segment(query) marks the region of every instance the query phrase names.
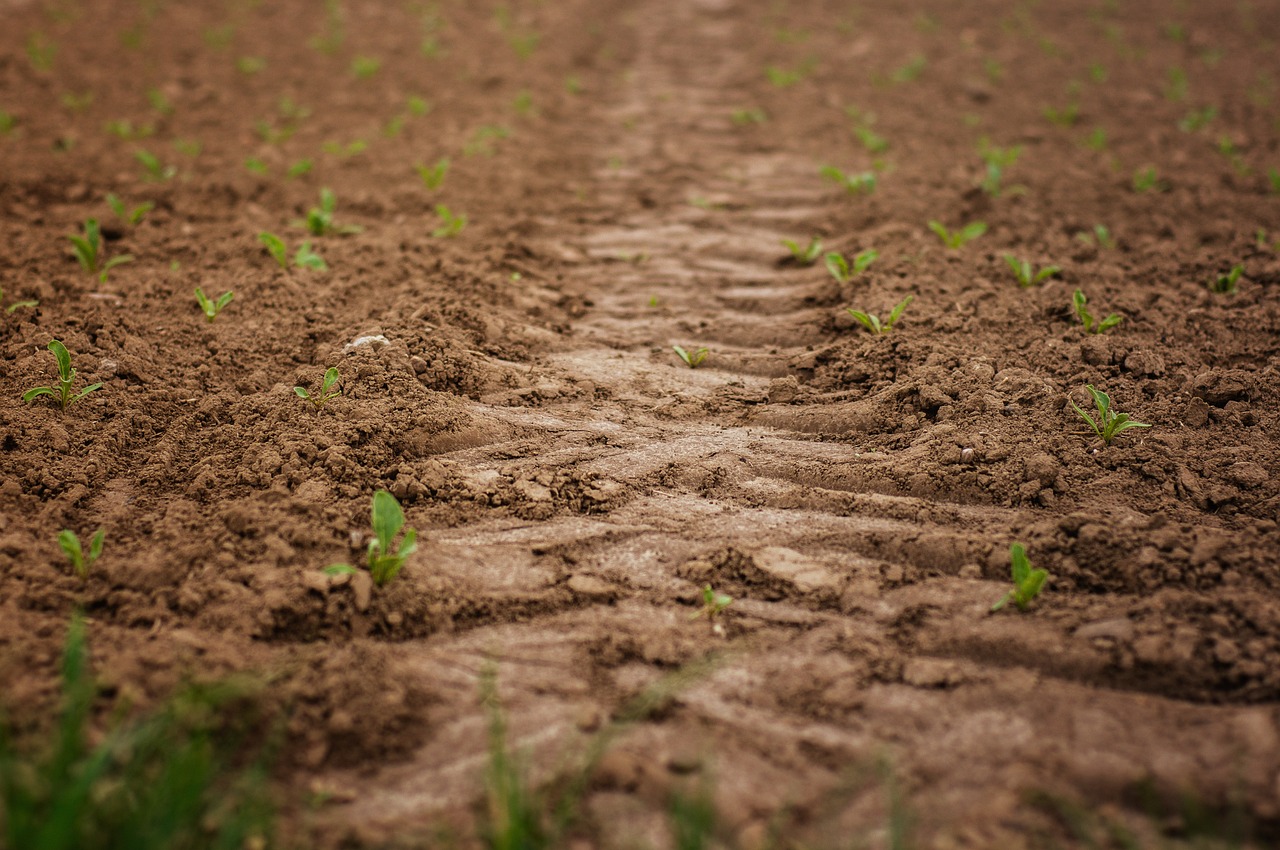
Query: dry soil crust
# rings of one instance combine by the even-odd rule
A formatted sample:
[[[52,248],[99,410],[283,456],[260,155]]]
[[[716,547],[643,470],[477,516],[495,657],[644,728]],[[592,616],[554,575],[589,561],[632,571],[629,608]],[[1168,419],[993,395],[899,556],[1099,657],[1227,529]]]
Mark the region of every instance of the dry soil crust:
[[[1059,827],[1024,801],[1036,789],[1127,819],[1144,815],[1137,789],[1247,812],[1263,840],[1280,825],[1280,604],[1277,353],[1280,349],[1280,207],[1265,172],[1280,165],[1274,74],[1280,4],[1097,4],[747,2],[361,3],[330,20],[300,0],[198,4],[50,3],[6,7],[0,46],[0,107],[15,123],[0,139],[3,302],[39,299],[0,321],[0,676],[9,713],[30,728],[55,704],[58,655],[72,606],[84,605],[104,692],[148,705],[181,679],[249,669],[274,676],[267,702],[293,710],[279,779],[287,806],[318,789],[336,796],[290,828],[318,846],[412,842],[476,799],[486,739],[477,675],[493,661],[515,740],[548,768],[642,689],[679,666],[722,655],[655,720],[630,731],[605,759],[588,800],[597,845],[661,844],[666,795],[691,772],[712,776],[727,830],[749,841],[785,806],[797,830],[818,830],[835,798],[840,831],[884,826],[880,788],[833,796],[849,770],[887,756],[918,811],[922,846],[1017,847]],[[394,585],[322,574],[325,564],[361,558],[372,491],[397,494],[424,544]],[[364,231],[312,240],[331,271],[277,270],[255,240],[262,229],[286,234],[326,185],[338,194],[337,219]],[[105,386],[66,413],[17,397],[52,377],[51,337],[70,347],[82,380]],[[1100,445],[1068,406],[1089,382],[1151,427]],[[63,237],[90,216],[108,221],[108,253],[136,256],[100,283],[76,267]],[[1053,577],[1029,613],[987,614],[1006,586],[1013,540]],[[780,238],[851,254],[874,247],[879,260],[848,284],[787,260]],[[67,574],[53,536],[103,527],[108,545],[85,583]],[[982,192],[981,141],[1023,148],[998,197]],[[1126,320],[1108,335],[1086,335],[1068,309],[1073,289]],[[718,635],[689,617],[705,584],[736,597]],[[338,365],[345,393],[317,415],[292,394]],[[892,334],[872,337],[843,308],[883,314],[909,293],[916,298]],[[852,196],[819,176],[820,166],[880,171],[874,192]],[[1007,252],[1063,271],[1036,288],[1018,288],[1002,256]],[[987,235],[949,251],[925,225],[987,221]],[[157,206],[137,228],[110,219],[104,193]],[[458,237],[432,239],[437,202],[470,216]],[[215,323],[203,321],[191,292],[237,293]],[[1237,263],[1246,269],[1236,295],[1213,295],[1205,284]],[[135,148],[177,168],[170,180],[144,180]],[[413,170],[449,157],[441,188],[426,189]],[[671,345],[711,350],[696,371],[676,360]],[[1139,193],[1132,175],[1151,165],[1162,183]],[[1104,223],[1116,244],[1080,237]]]

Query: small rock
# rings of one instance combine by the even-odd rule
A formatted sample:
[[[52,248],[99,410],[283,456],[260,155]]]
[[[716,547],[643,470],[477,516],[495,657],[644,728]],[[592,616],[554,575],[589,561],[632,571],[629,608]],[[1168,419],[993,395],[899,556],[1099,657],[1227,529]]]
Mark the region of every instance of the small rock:
[[[422,357],[415,355],[410,358],[410,364],[415,374],[420,375],[426,373],[430,368],[430,364]]]
[[[574,574],[569,578],[567,585],[570,591],[577,595],[597,600],[610,600],[616,597],[616,590],[613,585],[597,577],[585,574]]]
[[[1227,478],[1233,483],[1243,488],[1252,488],[1261,486],[1267,482],[1270,476],[1261,465],[1251,462],[1239,462],[1232,465],[1227,471]]]
[[[1053,456],[1040,452],[1030,456],[1024,461],[1025,480],[1038,482],[1041,487],[1054,487],[1062,469],[1059,463]]]
[[[1134,631],[1133,623],[1127,618],[1121,617],[1091,622],[1080,627],[1075,632],[1075,636],[1084,640],[1108,639],[1120,642],[1129,640],[1133,637]]]
[[[913,658],[905,663],[902,674],[904,683],[911,686],[921,688],[943,688],[960,684],[964,677],[953,662],[941,659],[925,658]]]
[[[1195,397],[1186,404],[1182,417],[1183,423],[1190,427],[1197,428],[1204,427],[1209,421],[1210,406],[1203,398]]]
[[[1153,351],[1138,350],[1131,353],[1124,359],[1124,370],[1143,376],[1156,377],[1163,375],[1166,370],[1165,362],[1161,356]]]
[[[1091,335],[1081,343],[1082,360],[1091,365],[1105,365],[1111,363],[1112,355],[1110,341],[1100,335]]]
[[[313,570],[307,570],[302,575],[302,584],[309,590],[323,595],[327,594],[332,586],[331,581],[331,577],[321,571]]]
[[[798,380],[793,376],[785,376],[771,381],[768,388],[767,398],[770,404],[787,403],[795,400],[799,394],[800,388]]]
[[[1252,392],[1254,385],[1253,376],[1242,370],[1219,370],[1215,369],[1199,374],[1192,381],[1188,392],[1214,406],[1221,407],[1232,401],[1245,400]]]
[[[698,772],[702,767],[702,761],[698,756],[690,752],[682,752],[673,755],[668,759],[667,766],[670,771],[679,775],[688,775]]]
[[[368,335],[360,336],[343,346],[343,352],[348,354],[363,346],[374,344],[384,345],[389,345],[390,341],[382,334]]]
[[[802,593],[834,592],[839,589],[840,579],[816,561],[796,551],[782,547],[767,547],[752,554],[752,559],[759,570],[780,581],[793,586]]]
[[[367,611],[371,603],[373,584],[371,575],[366,572],[358,571],[350,575],[356,610],[362,613]]]

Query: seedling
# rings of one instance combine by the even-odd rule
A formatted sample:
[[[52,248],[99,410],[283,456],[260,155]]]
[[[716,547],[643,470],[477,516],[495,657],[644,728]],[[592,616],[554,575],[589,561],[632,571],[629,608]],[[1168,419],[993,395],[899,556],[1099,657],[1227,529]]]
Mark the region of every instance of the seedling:
[[[764,124],[767,120],[767,116],[763,109],[756,107],[751,108],[743,108],[734,110],[731,115],[731,119],[735,125],[742,126],[753,124]]]
[[[38,307],[38,301],[34,300],[24,300],[22,301],[16,301],[4,308],[4,313],[7,315],[14,313],[18,309]],[[0,304],[3,304],[4,294],[4,289],[0,285]]]
[[[260,57],[245,56],[236,60],[236,66],[237,70],[246,75],[253,75],[259,73],[266,68],[266,60]]]
[[[1148,166],[1135,172],[1132,181],[1133,190],[1138,193],[1143,193],[1153,191],[1167,191],[1169,187],[1168,182],[1160,179],[1156,167]]]
[[[433,191],[439,189],[443,183],[450,166],[450,160],[447,156],[438,160],[432,167],[419,163],[414,166],[425,188]]]
[[[463,151],[464,156],[482,155],[491,157],[494,153],[496,141],[508,138],[512,135],[510,128],[497,125],[486,125],[478,128],[464,146]]]
[[[1271,192],[1273,194],[1280,194],[1280,168],[1272,167],[1268,169],[1267,174]]]
[[[93,564],[100,556],[104,541],[104,531],[100,528],[90,539],[88,551],[83,550],[80,540],[74,531],[64,529],[57,535],[57,542],[71,563],[74,572],[81,580],[87,580],[89,572]]]
[[[701,347],[691,352],[678,345],[674,345],[673,349],[681,359],[690,368],[696,368],[705,360],[709,353],[707,348]]]
[[[114,193],[108,193],[105,199],[108,205],[116,216],[128,226],[137,226],[143,219],[155,206],[154,202],[147,201],[130,210],[126,208],[123,202]]]
[[[938,221],[933,220],[928,223],[929,229],[939,236],[945,246],[951,249],[958,249],[986,233],[988,229],[987,223],[980,221],[969,223],[959,230],[954,232],[950,231]]]
[[[149,88],[146,94],[148,102],[153,109],[162,115],[167,116],[171,115],[174,111],[173,105],[166,95],[158,88]]]
[[[1077,124],[1079,120],[1079,102],[1072,100],[1065,106],[1061,108],[1051,106],[1044,109],[1044,114],[1047,120],[1056,125],[1063,127],[1071,127]]]
[[[1118,244],[1107,227],[1101,224],[1096,224],[1091,232],[1081,231],[1075,234],[1075,238],[1083,244],[1091,246],[1096,245],[1104,249],[1114,249]]]
[[[286,178],[295,179],[309,173],[315,165],[311,159],[303,159],[296,162],[289,167],[286,172]]]
[[[63,343],[55,339],[48,344],[48,350],[54,353],[57,359],[59,376],[57,387],[38,387],[27,390],[22,396],[23,402],[30,402],[38,397],[46,395],[57,401],[60,409],[64,411],[72,405],[103,386],[101,382],[92,384],[73,396],[72,389],[77,371],[72,367],[70,355]]]
[[[1219,274],[1210,284],[1210,290],[1215,293],[1222,294],[1233,294],[1237,292],[1238,288],[1238,281],[1244,271],[1243,266],[1235,265],[1227,274]]]
[[[982,190],[993,197],[999,196],[1002,190],[1002,182],[1005,169],[1012,166],[1016,162],[1022,151],[1022,146],[1015,146],[1007,148],[1001,148],[990,146],[985,140],[980,147],[980,154],[986,166],[986,175],[981,184]]]
[[[844,256],[836,252],[828,252],[824,258],[826,267],[830,274],[840,283],[846,283],[867,269],[878,257],[878,252],[873,249],[867,249],[855,255],[851,265]]]
[[[893,71],[890,77],[891,81],[899,84],[913,81],[919,78],[927,66],[927,60],[925,56],[917,54],[905,65]]]
[[[797,264],[806,266],[813,265],[821,254],[823,241],[817,236],[813,236],[807,246],[803,248],[795,241],[787,239],[782,240],[782,244],[790,251],[793,259]]]
[[[857,321],[874,334],[880,335],[889,333],[914,298],[913,294],[909,295],[895,306],[887,318],[883,321],[877,316],[849,308],[845,310]]]
[[[333,223],[333,217],[336,206],[336,196],[329,188],[322,188],[320,194],[320,206],[311,208],[308,212],[305,220],[294,221],[294,226],[301,226],[313,235],[322,236],[336,233],[343,235],[353,234],[361,232],[364,228],[354,225],[348,225],[338,226]]]
[[[1004,259],[1015,275],[1021,287],[1026,288],[1036,285],[1061,272],[1061,268],[1054,265],[1046,266],[1036,272],[1030,262],[1024,259],[1020,259],[1011,254],[1004,254]]]
[[[225,292],[215,301],[210,300],[198,286],[195,290],[195,297],[208,322],[213,322],[217,316],[234,298],[234,293],[230,291]]]
[[[708,621],[714,624],[717,617],[725,611],[734,601],[732,597],[715,592],[709,583],[702,589],[703,606],[689,618],[695,620],[701,617],[706,617]]]
[[[1025,611],[1041,591],[1048,577],[1047,571],[1042,569],[1033,569],[1022,544],[1014,543],[1010,549],[1011,571],[1014,587],[989,609],[994,613],[1012,602],[1019,611]]]
[[[67,235],[73,246],[73,251],[77,259],[86,272],[98,275],[99,282],[105,282],[111,269],[119,265],[130,262],[135,258],[125,253],[102,263],[102,250],[103,244],[99,224],[96,219],[87,219],[84,226],[84,236]]]
[[[373,76],[380,70],[381,64],[380,60],[372,57],[363,56],[354,58],[351,67],[351,72],[358,79],[367,79]]]
[[[336,141],[328,141],[322,144],[322,150],[329,154],[343,158],[350,158],[358,155],[364,152],[368,147],[368,142],[362,139],[357,139],[344,145]]]
[[[877,175],[873,172],[847,173],[836,167],[827,165],[820,168],[820,175],[842,187],[851,194],[869,194],[875,190],[877,183]]]
[[[177,171],[176,167],[171,165],[167,166],[163,164],[157,156],[144,149],[137,149],[134,156],[142,166],[148,178],[157,182],[168,180],[174,176]]]
[[[765,72],[768,79],[773,86],[780,88],[784,88],[792,86],[800,82],[813,72],[817,64],[816,60],[811,58],[806,60],[797,68],[791,69],[778,66],[768,66]]]
[[[394,539],[406,523],[403,512],[399,503],[391,493],[385,490],[377,490],[372,499],[371,522],[375,537],[368,545],[367,562],[374,584],[380,587],[395,579],[404,566],[408,558],[417,548],[415,528],[406,530],[397,549],[393,549]],[[345,564],[334,564],[324,570],[328,575],[351,574],[357,572],[352,566]]]
[[[1110,396],[1091,385],[1086,385],[1085,389],[1091,395],[1098,413],[1096,420],[1087,412],[1075,404],[1074,400],[1068,398],[1069,403],[1075,411],[1108,446],[1120,433],[1131,428],[1147,428],[1153,426],[1132,420],[1128,414],[1116,412],[1112,407]]]
[[[294,386],[294,392],[298,397],[312,403],[318,412],[329,400],[342,395],[343,391],[339,385],[335,390],[339,380],[339,370],[335,367],[330,367],[325,373],[322,380],[322,386],[319,392],[313,395],[306,389],[300,386]]]
[[[283,240],[271,233],[267,232],[260,232],[258,236],[259,241],[263,244],[282,270],[288,268],[287,248]]]
[[[1113,313],[1101,319],[1096,319],[1089,311],[1087,307],[1087,299],[1082,290],[1076,289],[1073,294],[1073,311],[1082,324],[1086,332],[1092,334],[1101,334],[1120,324],[1123,320],[1123,316]]]
[[[1186,99],[1188,91],[1188,78],[1186,73],[1183,69],[1175,67],[1170,69],[1168,73],[1168,78],[1169,82],[1165,92],[1165,98],[1172,102],[1180,102]]]
[[[443,204],[437,204],[434,210],[441,221],[441,225],[432,231],[432,236],[436,238],[445,238],[454,236],[462,232],[468,222],[468,217],[464,214],[452,212],[449,207]]]
[[[13,132],[17,127],[18,123],[17,119],[10,113],[4,110],[0,109],[0,136],[6,136]]]
[[[296,267],[310,269],[314,271],[327,271],[328,267],[323,258],[312,250],[310,241],[304,241],[299,247],[294,255],[293,262]]]
[[[1107,146],[1107,135],[1105,130],[1101,128],[1095,128],[1084,140],[1084,145],[1090,149],[1099,152],[1105,150]]]
[[[889,147],[889,143],[887,139],[873,131],[869,126],[855,127],[854,132],[859,141],[868,152],[872,154],[879,155],[885,153]]]
[[[1217,114],[1216,108],[1209,106],[1198,110],[1194,110],[1180,120],[1178,125],[1181,130],[1185,132],[1195,132],[1205,128],[1213,121]]]

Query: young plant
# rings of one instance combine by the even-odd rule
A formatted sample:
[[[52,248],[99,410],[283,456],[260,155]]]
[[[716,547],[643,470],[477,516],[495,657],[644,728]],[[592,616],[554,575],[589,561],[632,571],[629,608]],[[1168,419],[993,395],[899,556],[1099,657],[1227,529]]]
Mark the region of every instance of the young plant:
[[[796,264],[806,266],[813,265],[821,254],[823,244],[821,238],[813,235],[807,247],[802,247],[795,241],[787,239],[782,240],[782,244],[789,250]]]
[[[1095,245],[1101,248],[1110,250],[1117,247],[1117,243],[1108,228],[1102,224],[1096,224],[1093,228],[1092,232],[1082,231],[1076,233],[1075,238],[1083,244],[1091,246]]]
[[[454,214],[449,207],[443,204],[437,204],[434,211],[441,220],[441,225],[432,231],[432,236],[438,238],[445,238],[454,236],[462,232],[468,222],[468,217],[464,214]]]
[[[980,153],[986,168],[986,173],[981,185],[982,190],[992,197],[998,197],[1002,190],[1002,183],[1005,170],[1013,165],[1020,155],[1022,150],[1022,146],[1015,146],[1007,148],[1000,148],[991,146],[984,140],[980,148]]]
[[[887,318],[883,321],[877,316],[849,308],[845,308],[847,312],[857,321],[874,334],[880,335],[889,333],[914,298],[913,294],[909,295],[894,307]]]
[[[269,253],[281,268],[287,270],[288,264],[287,248],[283,240],[274,234],[267,232],[259,232],[258,237],[259,241],[265,246]]]
[[[1209,291],[1220,294],[1233,294],[1237,292],[1239,279],[1244,272],[1244,268],[1240,264],[1232,267],[1228,273],[1217,275],[1215,279],[1210,282]]]
[[[867,249],[854,256],[852,265],[848,262],[844,256],[836,252],[828,252],[824,257],[826,268],[836,281],[843,284],[865,271],[878,257],[878,252],[873,249]]]
[[[981,221],[973,222],[954,232],[950,231],[939,221],[931,220],[928,224],[929,229],[939,237],[947,248],[958,249],[986,233],[988,229],[987,223]]]
[[[1020,286],[1026,288],[1036,285],[1061,272],[1061,268],[1055,265],[1045,266],[1037,272],[1028,260],[1016,258],[1013,254],[1004,254],[1004,259],[1015,275]]]
[[[1064,107],[1059,108],[1051,106],[1044,109],[1044,115],[1051,123],[1063,127],[1071,127],[1077,124],[1079,120],[1079,103],[1073,99]]]
[[[158,157],[145,149],[137,149],[134,156],[142,166],[148,178],[157,182],[165,181],[173,177],[177,172],[176,166],[165,166]]]
[[[111,269],[122,264],[130,262],[135,258],[127,254],[114,257],[102,263],[102,252],[103,242],[98,221],[94,219],[87,219],[84,226],[84,236],[68,235],[67,237],[72,243],[75,256],[84,270],[91,274],[97,274],[100,282],[105,282]]]
[[[450,167],[450,160],[447,156],[438,160],[432,167],[421,163],[414,166],[425,188],[432,191],[438,190],[442,185]]]
[[[994,613],[1012,602],[1019,611],[1025,611],[1040,592],[1049,576],[1045,569],[1033,569],[1022,544],[1013,543],[1010,550],[1012,580],[1015,586],[989,609]]]
[[[681,359],[690,368],[696,368],[705,360],[709,353],[707,348],[701,347],[691,352],[678,345],[674,345],[673,349]]]
[[[306,388],[296,385],[293,390],[298,397],[312,403],[318,412],[329,400],[342,395],[343,389],[339,386],[335,389],[339,380],[339,370],[335,367],[330,367],[325,373],[322,380],[322,386],[319,392],[313,395]]]
[[[210,300],[198,286],[195,290],[195,297],[208,322],[213,322],[217,316],[234,298],[234,293],[230,291],[225,292],[215,301]]]
[[[734,124],[738,126],[744,126],[754,124],[764,124],[768,120],[767,115],[764,110],[758,107],[734,109],[731,115],[731,119]]]
[[[1145,168],[1137,170],[1134,175],[1132,181],[1133,190],[1137,193],[1144,193],[1154,191],[1168,191],[1169,183],[1159,178],[1157,167],[1150,166]]]
[[[820,168],[820,175],[842,187],[851,194],[859,195],[872,193],[877,185],[877,178],[874,172],[846,173],[837,167],[828,165]]]
[[[1075,411],[1108,446],[1120,433],[1131,428],[1147,428],[1152,426],[1132,420],[1128,414],[1116,412],[1112,407],[1110,396],[1091,385],[1086,385],[1085,389],[1091,395],[1098,413],[1096,420],[1087,412],[1075,404],[1074,400],[1068,398],[1069,403]]]
[[[1101,334],[1119,325],[1123,320],[1123,316],[1113,313],[1101,319],[1095,318],[1089,311],[1087,307],[1088,301],[1082,290],[1078,289],[1073,292],[1073,312],[1081,322],[1086,332],[1092,334]]]
[[[23,300],[21,301],[16,301],[4,308],[4,314],[7,315],[14,313],[18,309],[38,307],[38,301],[34,300]],[[0,304],[3,304],[4,296],[4,289],[0,285]]]
[[[367,563],[375,585],[381,587],[395,579],[404,566],[408,558],[416,549],[416,530],[412,529],[405,531],[398,548],[393,548],[394,539],[405,524],[403,510],[394,496],[386,490],[377,490],[372,499],[371,522],[376,539],[370,541],[367,551]],[[356,569],[346,564],[334,564],[324,571],[331,575],[356,573]]]
[[[327,264],[320,255],[312,250],[310,241],[304,241],[298,248],[293,257],[293,263],[295,267],[303,268],[323,272],[328,270]]]
[[[48,344],[48,350],[54,353],[58,363],[58,378],[57,387],[38,387],[27,390],[22,396],[23,402],[30,402],[38,397],[47,395],[56,401],[60,409],[64,411],[72,405],[103,386],[101,382],[95,383],[73,395],[72,389],[77,371],[72,367],[70,355],[63,343],[55,339]]]
[[[133,227],[141,223],[146,214],[156,207],[153,202],[147,201],[128,211],[122,200],[113,193],[108,193],[105,199],[108,205],[116,216],[127,225]]]
[[[71,563],[74,572],[81,580],[86,580],[93,563],[97,560],[101,553],[104,541],[104,531],[100,528],[90,539],[88,551],[84,551],[78,537],[74,531],[64,529],[57,535],[57,542]]]
[[[322,236],[333,234],[347,235],[361,232],[364,228],[354,225],[335,225],[333,221],[334,212],[336,208],[336,196],[329,188],[322,188],[320,194],[320,206],[311,208],[308,212],[305,220],[296,221],[294,226],[302,226],[313,235]]]
[[[709,583],[702,589],[703,606],[690,617],[691,621],[703,617],[707,618],[709,622],[715,624],[716,618],[728,608],[734,601],[732,597],[715,592]]]

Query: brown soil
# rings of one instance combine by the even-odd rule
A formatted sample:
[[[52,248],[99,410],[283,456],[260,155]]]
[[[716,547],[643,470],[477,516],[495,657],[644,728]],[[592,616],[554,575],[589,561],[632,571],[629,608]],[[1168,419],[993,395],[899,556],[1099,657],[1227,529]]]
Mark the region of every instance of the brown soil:
[[[0,140],[0,280],[7,300],[40,300],[0,319],[0,668],[4,707],[23,729],[39,725],[56,704],[58,655],[73,606],[86,609],[105,713],[118,697],[149,706],[183,680],[246,670],[271,676],[266,703],[291,712],[278,781],[301,846],[411,845],[478,799],[487,736],[477,680],[492,658],[514,738],[546,771],[641,690],[683,664],[722,656],[654,718],[627,732],[604,759],[587,800],[591,844],[660,844],[667,795],[691,773],[711,776],[726,830],[749,845],[780,820],[813,840],[885,829],[881,787],[841,791],[849,771],[886,757],[917,815],[916,840],[926,848],[1075,846],[1063,823],[1026,799],[1039,791],[1132,824],[1150,815],[1149,797],[1247,813],[1259,842],[1280,837],[1280,481],[1279,477],[1280,203],[1265,174],[1280,164],[1276,66],[1280,3],[995,3],[681,0],[350,4],[338,31],[314,3],[6,2],[0,44],[0,107],[17,122]],[[372,492],[396,493],[423,542],[398,582],[373,590],[366,574],[327,578],[323,566],[361,559]],[[337,220],[364,231],[313,240],[332,271],[278,270],[255,239],[265,229],[301,242],[292,226],[324,187],[337,193]],[[831,251],[879,250],[879,261],[849,284],[788,261],[779,241],[819,235]],[[83,381],[105,386],[65,413],[20,393],[54,378],[49,339],[64,340]],[[1103,447],[1069,408],[1089,382],[1145,424]],[[79,270],[64,239],[91,216],[108,223],[108,255],[134,254],[102,283]],[[1012,541],[1053,577],[1028,613],[987,611],[1006,589]],[[85,583],[70,574],[54,535],[104,528],[107,548]],[[980,139],[1023,149],[996,198],[981,191]],[[1126,320],[1107,335],[1085,335],[1069,308],[1074,289]],[[292,393],[336,364],[346,394],[317,414]],[[909,293],[916,298],[891,335],[869,335],[842,308],[884,313]],[[705,583],[735,597],[718,635],[691,617]],[[875,192],[852,196],[818,175],[824,164],[858,172],[882,165]],[[1004,263],[1004,252],[1063,267],[1060,276],[1023,290]],[[925,224],[987,221],[985,237],[947,251]],[[136,229],[112,220],[105,193],[157,206]],[[437,202],[470,217],[460,236],[432,239]],[[170,181],[147,181],[133,154],[141,146],[178,169]],[[236,298],[213,324],[203,321],[194,287]],[[427,190],[412,168],[451,157],[441,189]],[[853,130],[870,115],[889,149],[871,154]],[[1241,263],[1239,292],[1213,295],[1206,282]],[[696,371],[675,359],[673,344],[711,349]],[[153,134],[125,141],[103,127],[122,119]],[[1162,802],[1160,827],[1174,836],[1189,825]],[[1164,185],[1138,193],[1132,176],[1150,165]],[[1043,113],[1075,102],[1078,122],[1062,127]],[[1178,122],[1210,105],[1217,113],[1203,129]],[[792,86],[771,83],[767,69],[803,71]],[[1114,248],[1076,238],[1103,223]],[[260,121],[293,133],[272,143],[255,129]],[[381,61],[371,77],[352,73],[357,56]],[[334,795],[315,812],[302,804],[317,789]]]

